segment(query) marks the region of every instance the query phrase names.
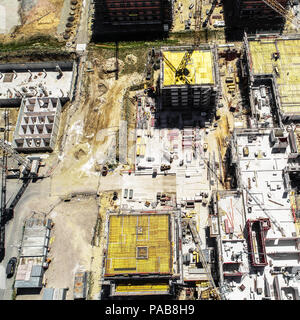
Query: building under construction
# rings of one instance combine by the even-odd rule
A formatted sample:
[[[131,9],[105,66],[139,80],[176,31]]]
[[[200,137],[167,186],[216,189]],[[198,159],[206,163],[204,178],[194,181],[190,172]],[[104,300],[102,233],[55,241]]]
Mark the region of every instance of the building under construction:
[[[0,106],[9,107],[19,107],[23,98],[27,98],[40,97],[38,98],[46,97],[44,98],[50,97],[59,98],[62,104],[73,99],[74,91],[74,86],[77,76],[77,64],[73,61],[45,61],[41,62],[34,62],[16,63],[0,64]]]
[[[56,138],[58,133],[61,110],[61,104],[59,98],[31,98],[29,99],[23,99],[22,101],[14,134],[13,146],[18,152],[53,151],[56,142]]]
[[[284,16],[280,14],[271,6],[274,2],[278,5],[280,5],[283,10],[286,9],[289,1],[287,0],[266,1],[262,0],[223,0],[226,25],[235,28],[241,27],[249,30],[253,30],[257,31],[262,30],[280,30],[284,27],[286,20]],[[266,3],[272,4],[270,6]]]
[[[180,109],[193,108],[206,112],[212,112],[215,108],[217,102],[219,91],[219,74],[217,60],[217,51],[215,46],[207,45],[202,45],[196,48],[188,47],[165,47],[161,49],[161,53],[162,57],[161,61],[160,80],[160,90],[162,98],[162,108]]]
[[[297,191],[291,184],[286,169],[291,163],[291,155],[296,160],[296,151],[291,144],[288,131],[283,128],[265,128],[255,129],[234,129],[230,148],[231,158],[227,161],[235,167],[235,172],[237,183],[237,191],[234,195],[230,191],[219,192],[215,200],[219,223],[219,228],[215,227],[215,234],[219,230],[220,237],[219,246],[222,256],[223,265],[219,268],[224,272],[220,274],[221,282],[227,299],[288,299],[299,299],[300,275],[299,261],[300,257],[300,238],[297,229],[297,197],[293,198]],[[274,291],[270,290],[273,285]]]
[[[245,35],[244,39],[245,55],[245,63],[249,77],[250,99],[252,114],[256,115],[256,119],[261,120],[269,116],[267,113],[261,112],[266,103],[271,100],[272,104],[271,113],[276,118],[277,124],[281,126],[282,124],[300,120],[300,81],[299,77],[300,67],[300,39],[299,35],[276,36],[272,35],[261,35],[257,37]],[[254,90],[262,85],[265,87],[263,95],[259,97],[255,97]],[[271,93],[270,97],[266,97],[265,90]]]
[[[152,213],[140,212],[125,214],[119,214],[109,213],[107,221],[108,237],[104,264],[105,264],[103,277],[104,283],[109,286],[109,297],[132,296],[172,295],[172,282],[180,278],[179,260],[180,256],[178,243],[179,227],[177,222],[179,217],[176,212],[161,211]]]
[[[126,35],[147,32],[161,33],[168,32],[172,23],[173,1],[169,0],[144,1],[136,0],[95,0],[94,33],[95,36],[100,35],[103,37]]]

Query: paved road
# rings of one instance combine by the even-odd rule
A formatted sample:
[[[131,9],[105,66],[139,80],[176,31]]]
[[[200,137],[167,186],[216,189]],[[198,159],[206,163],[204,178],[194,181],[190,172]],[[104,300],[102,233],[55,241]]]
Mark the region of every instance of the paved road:
[[[6,226],[5,239],[5,257],[0,264],[0,300],[10,300],[13,292],[12,287],[14,281],[14,277],[6,279],[5,269],[8,261],[11,257],[15,256],[17,257],[19,252],[18,249],[21,243],[22,239],[22,234],[24,221],[32,212],[32,210],[28,204],[32,199],[45,199],[49,195],[50,189],[50,178],[44,180],[40,180],[35,183],[30,183],[19,202],[15,207],[14,218],[8,222]],[[19,186],[16,180],[9,180],[7,184],[9,190],[8,194],[11,194],[13,189],[16,192]]]
[[[89,10],[90,6],[90,0],[83,0],[82,5],[82,13],[79,27],[78,32],[76,39],[76,43],[79,44],[86,44],[89,42],[88,31]]]

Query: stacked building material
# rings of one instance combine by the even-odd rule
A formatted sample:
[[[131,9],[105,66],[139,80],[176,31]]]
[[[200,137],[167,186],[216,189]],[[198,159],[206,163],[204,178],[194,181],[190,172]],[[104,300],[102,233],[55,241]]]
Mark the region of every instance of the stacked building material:
[[[189,149],[193,147],[193,142],[194,138],[193,129],[191,128],[184,128],[183,132],[182,143],[182,148],[185,149]]]

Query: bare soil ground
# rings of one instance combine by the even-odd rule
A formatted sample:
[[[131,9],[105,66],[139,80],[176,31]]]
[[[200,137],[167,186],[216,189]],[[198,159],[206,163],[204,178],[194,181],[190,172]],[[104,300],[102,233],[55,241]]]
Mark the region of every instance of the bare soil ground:
[[[64,0],[39,0],[35,1],[27,0],[28,1],[23,1],[19,11],[21,19],[21,25],[16,27],[11,34],[1,35],[0,39],[2,43],[6,43],[12,40],[23,40],[31,38],[32,36],[39,35],[56,36],[57,27],[59,23],[61,14],[61,10],[64,2]]]
[[[86,270],[90,270],[92,251],[92,240],[98,212],[97,200],[93,198],[76,197],[69,202],[63,202],[54,209],[49,216],[55,224],[51,236],[51,248],[49,256],[52,260],[48,269],[45,274],[45,279],[48,287],[63,288],[69,288],[67,295],[67,299],[73,299],[74,273],[80,268]]]
[[[106,60],[100,57],[90,57],[94,64],[94,72],[86,73],[84,85],[84,92],[82,96],[82,100],[77,111],[71,119],[70,125],[62,157],[60,162],[52,177],[52,195],[64,195],[71,192],[82,191],[90,191],[97,190],[99,174],[95,169],[95,165],[104,162],[107,154],[111,147],[114,139],[119,140],[117,136],[123,103],[123,96],[127,87],[143,79],[141,75],[135,72],[130,74],[120,75],[119,79],[115,82],[114,73],[105,73],[102,67]],[[61,126],[59,141],[62,141],[61,137],[65,132],[65,126]],[[62,120],[64,122],[65,114]]]
[[[106,214],[107,210],[111,208],[114,204],[113,197],[113,192],[105,192],[100,194],[99,204],[100,204],[99,214],[100,224],[99,233],[98,237],[95,242],[96,242],[92,249],[92,256],[90,272],[91,272],[91,278],[92,280],[90,284],[89,298],[94,299],[99,299],[99,294],[101,290],[101,281],[103,261],[103,251],[106,245],[107,240],[106,235],[104,231],[106,220]]]

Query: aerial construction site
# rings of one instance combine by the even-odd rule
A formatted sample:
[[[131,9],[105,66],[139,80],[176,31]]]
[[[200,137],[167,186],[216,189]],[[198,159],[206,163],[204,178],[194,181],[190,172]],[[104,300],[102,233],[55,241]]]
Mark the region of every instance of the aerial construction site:
[[[300,300],[300,64],[299,1],[275,0],[158,0],[154,1],[80,0],[0,0],[0,68],[0,114],[1,198],[0,233],[0,300],[7,300],[194,300]]]

